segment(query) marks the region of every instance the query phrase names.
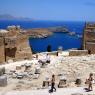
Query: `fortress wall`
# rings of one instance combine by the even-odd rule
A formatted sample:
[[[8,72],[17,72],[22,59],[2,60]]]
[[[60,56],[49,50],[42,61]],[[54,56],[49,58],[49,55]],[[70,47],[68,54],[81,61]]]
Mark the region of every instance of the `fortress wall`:
[[[4,46],[0,46],[0,64],[5,61],[4,50]]]
[[[91,54],[95,54],[95,43],[88,42],[86,43],[86,47],[89,51],[90,49]]]
[[[84,30],[83,43],[83,49],[87,49],[91,54],[95,54],[95,24],[86,23],[85,26]]]
[[[95,32],[87,32],[85,33],[86,37],[86,41],[91,41],[95,39]]]

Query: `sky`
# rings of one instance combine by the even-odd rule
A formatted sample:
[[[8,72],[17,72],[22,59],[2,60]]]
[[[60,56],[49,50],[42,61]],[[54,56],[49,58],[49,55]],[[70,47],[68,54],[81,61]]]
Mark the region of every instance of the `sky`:
[[[9,14],[14,16],[23,17],[27,17],[32,18],[38,20],[59,20],[64,21],[65,19],[65,21],[69,20],[76,21],[95,21],[95,0],[0,0],[0,14]]]

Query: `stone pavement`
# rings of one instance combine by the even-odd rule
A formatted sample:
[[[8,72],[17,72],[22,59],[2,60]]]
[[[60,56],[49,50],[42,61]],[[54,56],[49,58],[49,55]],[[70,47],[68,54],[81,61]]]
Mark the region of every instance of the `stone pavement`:
[[[89,92],[84,92],[86,91],[82,88],[84,87],[77,87],[75,88],[63,88],[57,89],[57,91],[53,93],[52,94],[48,93],[48,89],[35,90],[31,90],[27,91],[29,90],[23,91],[11,91],[4,94],[0,94],[1,95],[95,95],[95,88],[93,91]]]

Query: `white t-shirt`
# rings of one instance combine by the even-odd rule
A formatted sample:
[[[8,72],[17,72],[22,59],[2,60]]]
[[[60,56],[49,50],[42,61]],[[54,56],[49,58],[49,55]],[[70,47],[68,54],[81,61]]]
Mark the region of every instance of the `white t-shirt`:
[[[50,56],[48,54],[46,57],[46,60],[50,61]]]

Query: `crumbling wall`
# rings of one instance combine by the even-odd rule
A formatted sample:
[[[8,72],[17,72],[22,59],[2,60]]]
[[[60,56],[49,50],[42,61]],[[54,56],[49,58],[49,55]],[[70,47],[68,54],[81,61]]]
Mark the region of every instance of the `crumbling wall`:
[[[70,50],[69,53],[70,56],[76,56],[87,55],[88,54],[88,50]]]
[[[0,41],[0,64],[5,61],[4,57],[5,59],[4,52],[4,47],[3,42],[3,38],[1,36]]]
[[[93,24],[87,23],[85,25],[83,39],[83,49],[87,49],[89,52],[89,54],[95,54],[95,24],[91,23]]]
[[[7,29],[9,32],[6,33],[6,36],[3,32],[4,35],[1,35],[0,38],[0,63],[1,63],[5,62],[5,58],[7,62],[9,60],[12,59],[14,61],[18,60],[22,60],[27,58],[28,59],[32,58],[32,52],[30,46],[28,42],[28,36],[22,33],[21,31],[22,31],[19,26],[9,26]]]
[[[85,33],[86,37],[85,40],[88,41],[93,41],[94,38],[95,40],[95,32],[87,32]]]
[[[86,47],[91,54],[95,54],[95,43],[89,42],[87,42],[86,45]]]
[[[0,63],[1,65],[3,61],[4,62],[5,61],[4,50],[4,46],[0,46]]]

